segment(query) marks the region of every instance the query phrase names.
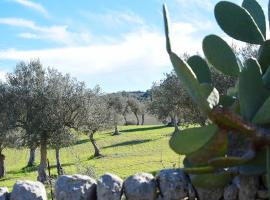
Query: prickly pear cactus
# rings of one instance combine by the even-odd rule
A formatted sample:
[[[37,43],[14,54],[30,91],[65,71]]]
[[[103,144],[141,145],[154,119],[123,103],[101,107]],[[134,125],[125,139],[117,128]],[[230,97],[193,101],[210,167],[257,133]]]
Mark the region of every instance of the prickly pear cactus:
[[[187,129],[180,132],[175,132],[170,140],[170,147],[177,153],[186,156],[184,162],[184,171],[188,173],[192,174],[192,181],[195,186],[202,187],[221,187],[227,185],[235,175],[260,175],[265,176],[270,190],[270,66],[270,40],[266,40],[266,20],[263,10],[256,0],[244,0],[241,6],[235,4],[227,1],[222,1],[216,4],[214,12],[216,20],[221,29],[227,34],[233,38],[247,43],[260,45],[258,58],[250,58],[244,62],[237,58],[228,44],[220,37],[216,35],[209,35],[204,38],[202,46],[206,60],[199,56],[192,56],[186,63],[172,51],[170,40],[168,13],[165,5],[163,8],[166,39],[166,47],[172,63],[177,74],[183,84],[194,101],[208,117],[211,123],[203,127]],[[237,83],[228,95],[224,96],[220,96],[218,90],[212,85],[209,67],[209,63],[218,70],[227,75],[235,77],[238,79]],[[228,145],[232,138],[245,141],[246,145],[244,150],[239,156],[235,156],[229,152],[239,147]],[[237,136],[231,138],[230,135]]]

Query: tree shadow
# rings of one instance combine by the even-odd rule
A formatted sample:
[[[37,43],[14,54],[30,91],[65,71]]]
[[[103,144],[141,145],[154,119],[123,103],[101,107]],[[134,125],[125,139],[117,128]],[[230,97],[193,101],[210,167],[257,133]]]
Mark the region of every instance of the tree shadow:
[[[77,145],[78,145],[90,142],[90,140],[88,139],[84,139],[76,141],[76,144],[75,142],[74,146]]]
[[[29,173],[35,171],[39,170],[38,169],[38,165],[34,165],[34,166],[27,167],[29,166],[23,167],[23,168],[19,170],[15,170],[7,171],[8,174],[13,174],[13,175],[25,173]]]
[[[28,167],[30,166],[23,167],[23,168],[19,170],[15,170],[7,171],[7,174],[13,174],[13,175],[26,173],[30,173],[38,170],[39,165],[35,165],[33,166],[32,166]],[[63,167],[74,165],[74,163],[65,163],[60,165],[62,166]],[[51,170],[52,169],[57,168],[57,166],[55,163],[54,165],[50,165]]]
[[[103,149],[116,147],[130,145],[135,145],[144,143],[149,142],[154,140],[148,139],[144,139],[146,140],[135,140],[123,142],[107,146],[101,148]]]
[[[100,154],[102,155],[97,156],[91,155],[91,156],[87,158],[87,160],[100,159],[105,157],[107,156]]]
[[[160,129],[167,128],[167,126],[162,125],[160,126],[146,127],[140,127],[132,129],[121,130],[121,132],[126,133],[132,132],[143,131],[147,131]]]
[[[63,167],[65,167],[74,165],[74,163],[65,163],[60,165]],[[51,170],[52,169],[57,168],[57,166],[55,163],[54,165],[50,165]]]
[[[20,176],[16,176],[14,177],[6,177],[0,178],[0,182],[11,180],[21,178]]]

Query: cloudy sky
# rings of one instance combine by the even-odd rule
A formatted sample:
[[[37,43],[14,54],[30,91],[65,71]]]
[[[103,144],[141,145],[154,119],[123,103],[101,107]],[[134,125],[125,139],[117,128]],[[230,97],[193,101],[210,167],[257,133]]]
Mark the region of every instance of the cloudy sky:
[[[13,72],[17,62],[22,60],[27,62],[32,59],[39,58],[45,67],[49,66],[57,69],[64,73],[68,73],[82,81],[86,82],[89,87],[93,87],[98,83],[105,92],[120,91],[145,90],[150,88],[153,82],[163,78],[163,73],[170,72],[172,68],[165,50],[165,46],[161,8],[164,0],[50,0],[0,0],[0,78],[4,78],[6,72]],[[212,33],[219,34],[229,42],[233,42],[216,25],[213,13],[214,5],[219,1],[215,0],[167,0],[167,5],[171,16],[173,48],[179,54],[187,53],[194,54],[201,51],[201,42],[205,35]],[[267,0],[258,0],[266,11]],[[240,0],[232,0],[236,3],[240,3]]]

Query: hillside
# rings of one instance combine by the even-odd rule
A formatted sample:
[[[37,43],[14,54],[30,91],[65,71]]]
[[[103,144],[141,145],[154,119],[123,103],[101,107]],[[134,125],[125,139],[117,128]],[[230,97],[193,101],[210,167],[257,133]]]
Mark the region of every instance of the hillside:
[[[140,171],[154,173],[159,170],[165,168],[179,167],[181,165],[182,157],[180,157],[169,148],[168,141],[173,130],[173,128],[162,126],[121,126],[120,130],[122,134],[119,136],[112,136],[110,131],[106,131],[95,135],[98,146],[101,147],[101,153],[105,156],[97,159],[92,159],[93,150],[87,136],[81,136],[76,145],[61,149],[61,158],[64,169],[67,174],[82,173],[98,177],[106,172],[109,172],[117,174],[123,178]],[[0,180],[0,186],[7,186],[11,189],[16,180],[23,179],[36,180],[37,173],[36,171],[37,167],[30,169],[23,169],[26,164],[28,157],[28,149],[22,149],[18,150],[14,149],[8,149],[4,151],[6,157],[7,176]],[[48,157],[52,165],[52,175],[56,177],[55,159],[53,150],[48,151]],[[38,152],[37,153],[37,163],[39,159]]]

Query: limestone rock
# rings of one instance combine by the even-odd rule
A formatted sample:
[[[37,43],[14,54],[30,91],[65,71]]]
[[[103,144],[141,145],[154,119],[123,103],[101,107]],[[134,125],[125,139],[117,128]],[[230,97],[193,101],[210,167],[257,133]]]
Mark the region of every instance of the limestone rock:
[[[255,199],[259,184],[259,180],[258,176],[240,176],[240,181],[239,196],[239,200],[253,200]]]
[[[232,184],[230,185],[224,189],[224,200],[237,200],[238,198],[238,189],[236,185],[234,184]]]
[[[56,200],[96,200],[96,181],[90,177],[83,175],[72,175],[74,176],[67,175],[63,175],[58,178],[55,184],[55,196]]]
[[[9,192],[7,187],[0,187],[0,200],[7,200]]]
[[[207,190],[202,188],[196,188],[198,196],[200,200],[218,200],[222,198],[223,194],[223,189],[221,188],[211,190]]]
[[[47,200],[47,198],[46,191],[44,186],[41,182],[35,181],[17,181],[13,187],[13,189],[11,195],[10,200]]]
[[[156,182],[153,176],[153,175],[146,173],[138,173],[136,174],[131,176],[127,178],[124,182],[124,191],[125,195],[128,200],[155,200],[156,198]]]
[[[187,178],[185,174],[179,169],[167,169],[165,170],[161,170],[156,177],[159,184],[161,195],[162,196],[164,200],[180,200],[185,198],[188,197],[189,189],[189,183]]]
[[[97,183],[97,199],[100,200],[120,200],[121,198],[122,190],[123,180],[117,176],[109,173],[107,173],[100,177],[100,178]]]

